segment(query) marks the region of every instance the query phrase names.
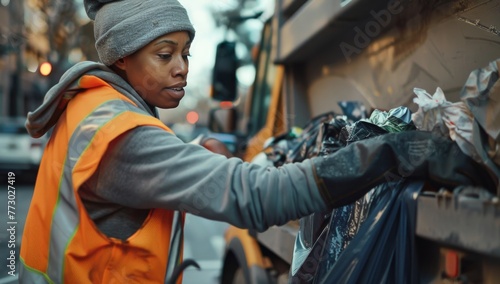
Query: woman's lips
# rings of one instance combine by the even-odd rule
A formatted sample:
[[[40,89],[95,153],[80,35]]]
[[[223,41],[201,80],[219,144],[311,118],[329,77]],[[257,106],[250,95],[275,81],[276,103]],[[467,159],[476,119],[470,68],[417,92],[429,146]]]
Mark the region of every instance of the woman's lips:
[[[165,91],[172,97],[177,99],[181,99],[184,96],[185,92],[184,88],[165,88]]]

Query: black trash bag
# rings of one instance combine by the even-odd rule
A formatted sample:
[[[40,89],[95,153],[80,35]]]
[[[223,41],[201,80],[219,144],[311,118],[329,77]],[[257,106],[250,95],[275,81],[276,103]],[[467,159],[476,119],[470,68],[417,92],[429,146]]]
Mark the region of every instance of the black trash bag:
[[[267,145],[263,145],[266,150],[267,159],[271,161],[275,167],[279,167],[286,163],[287,159],[287,155],[289,154],[290,150],[295,148],[300,142],[300,136],[296,132],[294,127],[289,132],[273,138]]]
[[[354,283],[358,284],[369,283],[418,283],[418,267],[415,246],[416,198],[424,186],[424,181],[400,181],[387,182],[377,187],[374,200],[370,203],[373,207],[369,209],[369,215],[359,229],[356,235],[331,267],[320,266],[315,283],[327,284],[334,283]],[[334,227],[330,227],[330,231],[335,231]]]
[[[323,124],[322,131],[318,134],[318,139],[320,142],[320,150],[318,155],[323,156],[337,151],[341,148],[346,146],[346,143],[340,139],[343,128],[350,125],[350,123],[345,117],[339,116]]]
[[[326,112],[311,119],[304,127],[300,133],[294,128],[284,134],[271,138],[269,142],[264,146],[268,160],[272,162],[275,167],[279,167],[286,163],[300,162],[307,158],[315,157],[320,153],[325,135],[329,137],[334,136],[334,134],[328,135],[331,132],[327,129],[332,121],[335,121],[340,124],[336,127],[340,130],[346,123],[335,120],[335,117],[340,117],[333,112]]]
[[[287,163],[300,162],[307,158],[317,156],[320,150],[317,144],[319,134],[324,123],[332,120],[336,115],[334,112],[328,112],[317,116],[306,124],[301,135],[298,140],[298,142],[295,147],[291,149],[287,156]]]
[[[352,125],[348,125],[343,128],[340,135],[339,139],[346,145],[350,144],[353,142],[371,138],[377,136],[389,133],[388,131],[374,124],[367,121],[357,121]]]
[[[324,275],[356,234],[359,227],[366,217],[369,207],[376,195],[369,193],[362,198],[351,204],[326,212],[314,214],[300,220],[301,231],[296,241],[289,283],[313,283],[318,276]],[[349,142],[366,139],[388,133],[387,131],[367,121],[357,121],[353,123],[345,117],[339,116],[324,124],[318,136],[322,142],[316,144],[321,146],[320,155],[332,153],[345,146]],[[315,242],[312,247],[306,239],[311,239]],[[312,235],[307,238],[301,235],[301,233]],[[323,263],[320,264],[320,257]]]
[[[371,204],[376,203],[381,190],[385,189],[387,186],[382,185],[371,190],[361,198],[352,203],[333,210],[328,225],[330,231],[325,239],[324,249],[321,255],[321,259],[318,264],[318,268],[316,281],[329,270],[338,259],[344,250],[356,235],[361,225],[367,217]],[[348,144],[357,141],[367,139],[388,133],[386,130],[367,121],[358,121],[351,125],[346,125],[342,130],[342,134],[340,138],[344,144]]]
[[[338,260],[343,252],[348,246],[358,232],[359,228],[367,218],[371,203],[378,203],[380,192],[387,187],[385,186],[380,186],[373,189],[362,198],[348,205],[340,207],[332,211],[331,218],[328,227],[328,232],[325,238],[326,242],[318,264],[318,268],[316,273],[317,278],[315,283],[325,275]]]
[[[328,225],[332,211],[327,211],[310,215],[299,220],[302,234],[299,232],[294,250],[294,255],[290,271],[290,277],[289,279],[291,283],[311,283],[314,278],[318,260],[309,261],[314,254],[319,251],[317,247],[321,247],[325,244],[326,231],[325,227]],[[301,143],[294,149],[290,152],[287,162],[300,162],[306,158],[329,154],[335,152],[346,145],[339,139],[341,131],[344,127],[353,123],[345,116],[335,115],[332,111],[315,118],[305,128]],[[314,248],[313,252],[310,250]]]
[[[350,120],[354,121],[358,121],[362,119],[366,119],[368,115],[367,116],[367,112],[366,108],[362,102],[356,101],[340,101],[339,100],[338,105],[341,109],[344,115]]]

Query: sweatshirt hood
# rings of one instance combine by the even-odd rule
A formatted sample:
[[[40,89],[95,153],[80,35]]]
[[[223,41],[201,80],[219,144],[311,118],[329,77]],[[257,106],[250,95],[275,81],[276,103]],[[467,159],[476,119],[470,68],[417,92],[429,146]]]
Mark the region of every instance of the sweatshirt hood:
[[[46,94],[43,102],[36,110],[28,113],[25,125],[28,132],[32,137],[38,138],[45,134],[57,121],[66,108],[67,104],[74,96],[88,88],[80,85],[80,78],[85,75],[92,75],[98,77],[110,85],[118,91],[130,99],[140,108],[154,116],[159,117],[156,108],[151,109],[147,104],[140,96],[125,80],[104,64],[95,62],[85,61],[76,64],[65,72],[58,83],[51,88]]]

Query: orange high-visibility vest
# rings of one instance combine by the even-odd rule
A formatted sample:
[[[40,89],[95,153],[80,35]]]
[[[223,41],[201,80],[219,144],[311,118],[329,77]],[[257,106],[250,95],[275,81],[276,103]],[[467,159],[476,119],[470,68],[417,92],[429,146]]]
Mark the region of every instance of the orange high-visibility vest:
[[[131,101],[102,80],[94,76],[84,75],[79,82],[79,86],[85,89],[71,100],[55,126],[53,137],[49,141],[43,156],[24,230],[20,254],[21,262],[20,282],[25,283],[163,283],[165,278],[174,211],[153,208],[141,228],[125,241],[108,237],[98,230],[86,211],[78,193],[79,188],[96,172],[100,161],[111,141],[130,129],[146,125],[159,127],[171,132],[162,122],[140,109]]]

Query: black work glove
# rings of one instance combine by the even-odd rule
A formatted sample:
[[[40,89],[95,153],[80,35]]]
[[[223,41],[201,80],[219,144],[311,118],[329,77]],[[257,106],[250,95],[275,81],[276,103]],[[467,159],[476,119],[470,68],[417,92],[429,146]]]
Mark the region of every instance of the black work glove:
[[[418,131],[406,131],[398,133],[391,133],[368,139],[355,142],[336,152],[326,156],[312,158],[316,174],[318,186],[327,203],[333,207],[338,207],[351,203],[360,198],[375,186],[388,181],[406,177],[424,179],[433,186],[453,188],[459,185],[468,185],[481,186],[490,190],[495,190],[497,181],[492,178],[487,170],[461,151],[456,143],[449,139],[430,132]]]

